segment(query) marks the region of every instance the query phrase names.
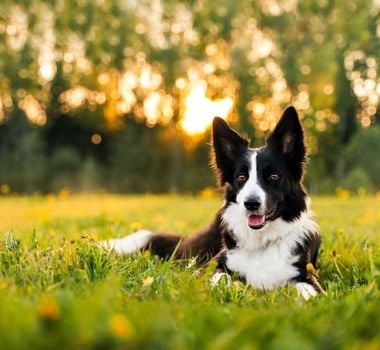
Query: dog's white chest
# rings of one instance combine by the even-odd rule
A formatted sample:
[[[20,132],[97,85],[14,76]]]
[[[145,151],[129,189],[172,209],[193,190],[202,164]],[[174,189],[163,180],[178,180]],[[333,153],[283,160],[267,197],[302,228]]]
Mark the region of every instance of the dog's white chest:
[[[275,244],[263,250],[252,251],[241,248],[236,248],[229,251],[227,255],[227,260],[226,264],[229,269],[234,272],[238,272],[240,276],[245,278],[247,282],[256,288],[266,289],[270,289],[284,285],[298,274],[297,269],[292,265],[297,261],[298,257],[292,255],[289,246],[283,243]]]

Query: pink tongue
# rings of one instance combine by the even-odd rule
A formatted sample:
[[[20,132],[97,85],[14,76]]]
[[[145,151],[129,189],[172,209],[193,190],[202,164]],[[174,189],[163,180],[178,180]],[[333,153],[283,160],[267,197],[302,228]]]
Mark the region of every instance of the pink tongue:
[[[256,215],[252,214],[248,216],[248,225],[251,227],[257,227],[263,225],[265,220],[265,215]]]

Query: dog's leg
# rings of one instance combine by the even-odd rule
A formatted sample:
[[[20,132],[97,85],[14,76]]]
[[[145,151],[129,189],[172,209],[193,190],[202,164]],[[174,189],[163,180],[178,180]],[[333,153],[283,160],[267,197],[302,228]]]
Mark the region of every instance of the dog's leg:
[[[211,277],[210,282],[212,287],[214,287],[223,279],[227,281],[227,285],[231,285],[231,275],[232,273],[228,268],[226,264],[227,256],[227,250],[223,249],[215,256],[214,256],[212,260],[216,260],[217,262],[217,266],[214,275]]]

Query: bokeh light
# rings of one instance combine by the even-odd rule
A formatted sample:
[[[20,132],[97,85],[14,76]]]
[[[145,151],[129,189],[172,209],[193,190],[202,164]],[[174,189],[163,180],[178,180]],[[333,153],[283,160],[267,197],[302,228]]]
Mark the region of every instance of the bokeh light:
[[[221,99],[213,100],[206,96],[207,88],[207,83],[204,81],[200,81],[190,85],[184,101],[184,108],[183,119],[181,122],[181,126],[189,135],[193,135],[204,132],[210,125],[214,117],[217,116],[226,119],[233,107],[233,101],[231,97],[225,97]]]

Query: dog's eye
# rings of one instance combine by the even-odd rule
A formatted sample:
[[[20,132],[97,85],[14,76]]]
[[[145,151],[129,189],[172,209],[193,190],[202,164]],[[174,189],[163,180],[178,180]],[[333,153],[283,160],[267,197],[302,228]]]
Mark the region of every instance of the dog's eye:
[[[247,176],[243,174],[241,174],[237,176],[237,181],[240,182],[245,182],[247,180]]]
[[[274,182],[279,180],[280,178],[280,176],[278,174],[274,173],[272,174],[270,174],[268,178],[268,180],[272,181]]]

